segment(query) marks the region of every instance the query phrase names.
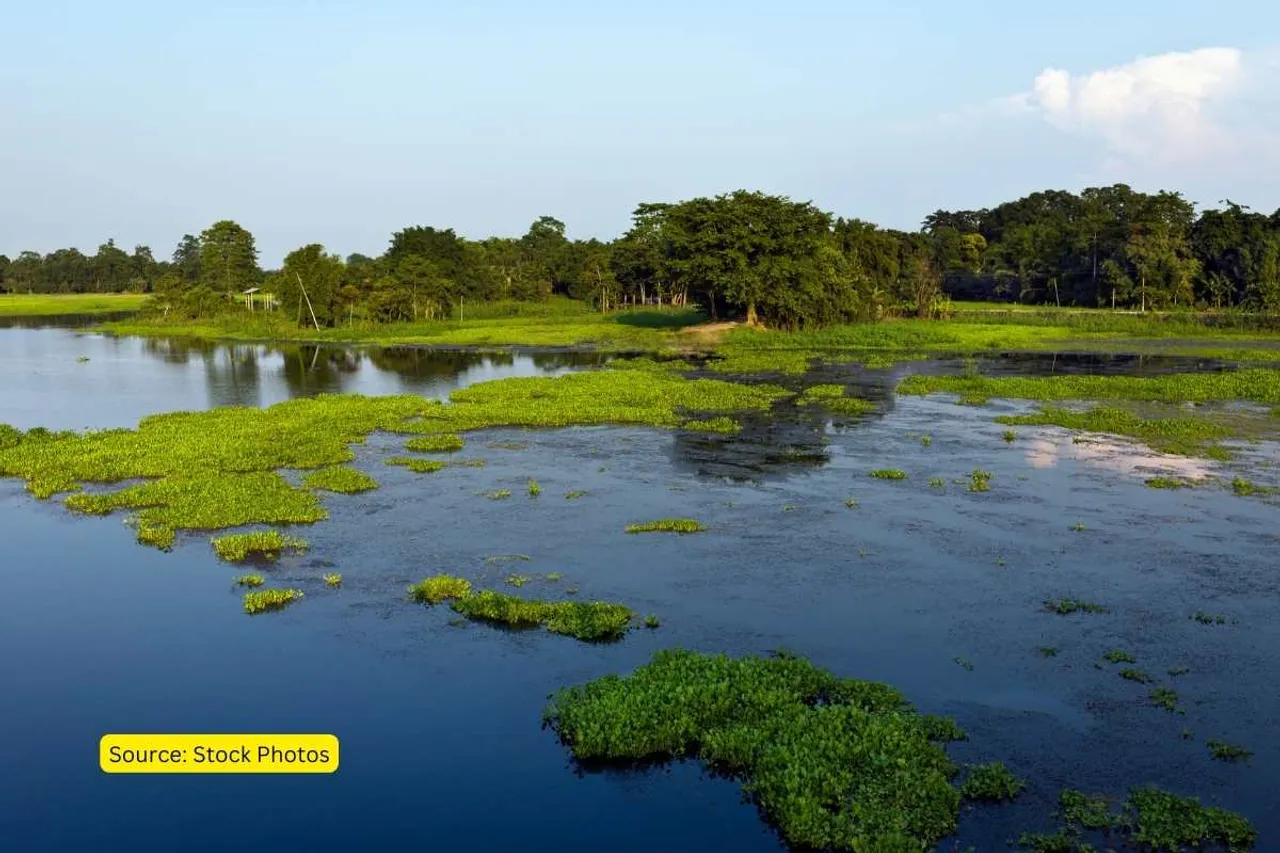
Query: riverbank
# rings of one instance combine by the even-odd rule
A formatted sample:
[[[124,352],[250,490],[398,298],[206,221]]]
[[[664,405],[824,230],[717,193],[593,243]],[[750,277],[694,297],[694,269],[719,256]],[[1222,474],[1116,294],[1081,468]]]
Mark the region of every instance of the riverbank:
[[[139,310],[149,297],[145,294],[0,294],[0,317],[15,316],[49,316],[83,314],[103,314]]]
[[[320,329],[302,327],[279,315],[240,315],[186,322],[134,318],[104,324],[99,328],[109,334],[242,341],[456,347],[587,347],[604,351],[638,351],[718,354],[756,369],[785,369],[791,364],[803,366],[815,358],[840,354],[856,359],[860,355],[892,360],[905,354],[973,354],[1003,352],[1132,353],[1218,358],[1235,361],[1280,362],[1280,335],[1254,330],[1218,317],[1188,314],[1140,315],[1102,311],[1084,313],[1050,308],[1035,312],[965,312],[962,319],[934,320],[898,319],[797,332],[760,329],[728,323],[711,323],[697,310],[648,308],[608,314],[554,312],[549,314],[390,324],[363,323]]]

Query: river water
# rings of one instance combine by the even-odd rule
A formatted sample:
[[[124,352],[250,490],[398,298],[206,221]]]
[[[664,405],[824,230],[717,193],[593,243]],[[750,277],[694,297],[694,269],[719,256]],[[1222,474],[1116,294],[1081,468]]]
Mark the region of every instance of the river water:
[[[1280,635],[1276,505],[1214,489],[1149,490],[1142,481],[1156,472],[1231,475],[1217,464],[1155,455],[1118,440],[1077,443],[1059,429],[1024,429],[1007,445],[992,413],[1028,408],[1003,401],[981,408],[892,394],[905,372],[960,370],[960,362],[935,359],[879,370],[829,366],[822,381],[843,381],[879,403],[878,413],[845,425],[787,407],[730,438],[631,428],[496,430],[469,436],[466,454],[489,462],[423,477],[381,463],[404,439],[377,434],[357,450],[357,464],[382,483],[376,492],[324,498],[333,517],[301,532],[313,547],[266,570],[274,584],[307,589],[307,599],[278,614],[245,617],[231,567],[216,560],[204,536],[186,536],[170,554],[138,546],[120,517],[74,518],[56,502],[34,501],[16,480],[0,480],[0,649],[0,837],[8,850],[454,850],[773,851],[783,847],[733,782],[709,775],[695,761],[611,772],[577,768],[539,718],[553,689],[636,667],[667,646],[739,654],[789,648],[842,675],[890,681],[924,711],[954,716],[971,737],[949,750],[959,762],[1002,760],[1030,784],[1016,803],[962,812],[960,849],[1000,850],[1022,831],[1046,831],[1061,787],[1122,796],[1131,785],[1152,783],[1243,812],[1261,829],[1260,851],[1280,846],[1278,695]],[[0,328],[0,423],[57,428],[129,426],[149,412],[261,404],[319,392],[416,393],[437,397],[472,381],[592,368],[604,359],[580,352],[507,354],[201,344],[111,338],[62,328]],[[594,646],[551,634],[451,624],[449,611],[408,604],[404,587],[432,573],[458,573],[499,589],[510,568],[485,561],[498,554],[528,554],[515,572],[564,574],[560,584],[535,580],[523,592],[554,597],[564,585],[662,617],[661,629],[635,631],[618,644]],[[98,739],[107,732],[328,732],[341,738],[341,769],[332,776],[105,776],[97,766]],[[1212,362],[1035,357],[984,360],[984,372],[1219,370]],[[1094,663],[1111,648],[1129,650],[1157,681],[1177,688],[1184,716],[1148,706],[1147,690]],[[626,523],[669,515],[699,518],[712,529],[693,537],[623,536]],[[1084,597],[1110,606],[1106,615],[1059,617],[1040,610],[1048,597]],[[1256,755],[1243,765],[1211,761],[1205,738],[1247,745]],[[991,492],[973,494],[957,483],[978,466],[992,473]],[[1189,618],[1197,609],[1230,617],[1228,625],[1204,626]],[[900,483],[869,478],[871,468],[905,469]],[[488,502],[476,492],[506,487],[515,498]],[[340,570],[344,587],[327,591],[319,577]],[[537,500],[522,492],[529,477],[544,486]],[[1174,665],[1192,668],[1176,681],[1164,675]]]

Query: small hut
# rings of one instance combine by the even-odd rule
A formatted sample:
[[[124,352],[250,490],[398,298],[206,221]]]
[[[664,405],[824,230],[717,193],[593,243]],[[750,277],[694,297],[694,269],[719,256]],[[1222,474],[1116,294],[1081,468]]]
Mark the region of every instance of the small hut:
[[[249,311],[260,310],[274,310],[277,306],[278,302],[274,294],[262,292],[260,287],[254,287],[242,291],[241,295],[246,307]]]

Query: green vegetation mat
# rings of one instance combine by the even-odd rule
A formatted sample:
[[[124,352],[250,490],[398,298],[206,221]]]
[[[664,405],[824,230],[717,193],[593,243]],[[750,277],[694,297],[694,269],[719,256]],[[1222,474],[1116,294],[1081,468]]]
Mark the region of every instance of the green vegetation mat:
[[[949,781],[958,770],[935,740],[954,737],[955,727],[915,713],[900,694],[887,685],[839,678],[793,656],[729,658],[669,649],[627,677],[609,676],[555,693],[544,715],[577,759],[658,759],[691,754],[741,778],[747,791],[788,842],[808,848],[868,850],[925,850],[955,830],[961,794]]]

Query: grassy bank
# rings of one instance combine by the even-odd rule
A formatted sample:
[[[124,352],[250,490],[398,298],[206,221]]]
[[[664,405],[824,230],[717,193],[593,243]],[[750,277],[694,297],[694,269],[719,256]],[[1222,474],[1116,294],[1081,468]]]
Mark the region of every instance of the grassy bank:
[[[148,298],[145,294],[0,294],[0,316],[46,316],[76,314],[93,314],[132,311],[138,310]]]

